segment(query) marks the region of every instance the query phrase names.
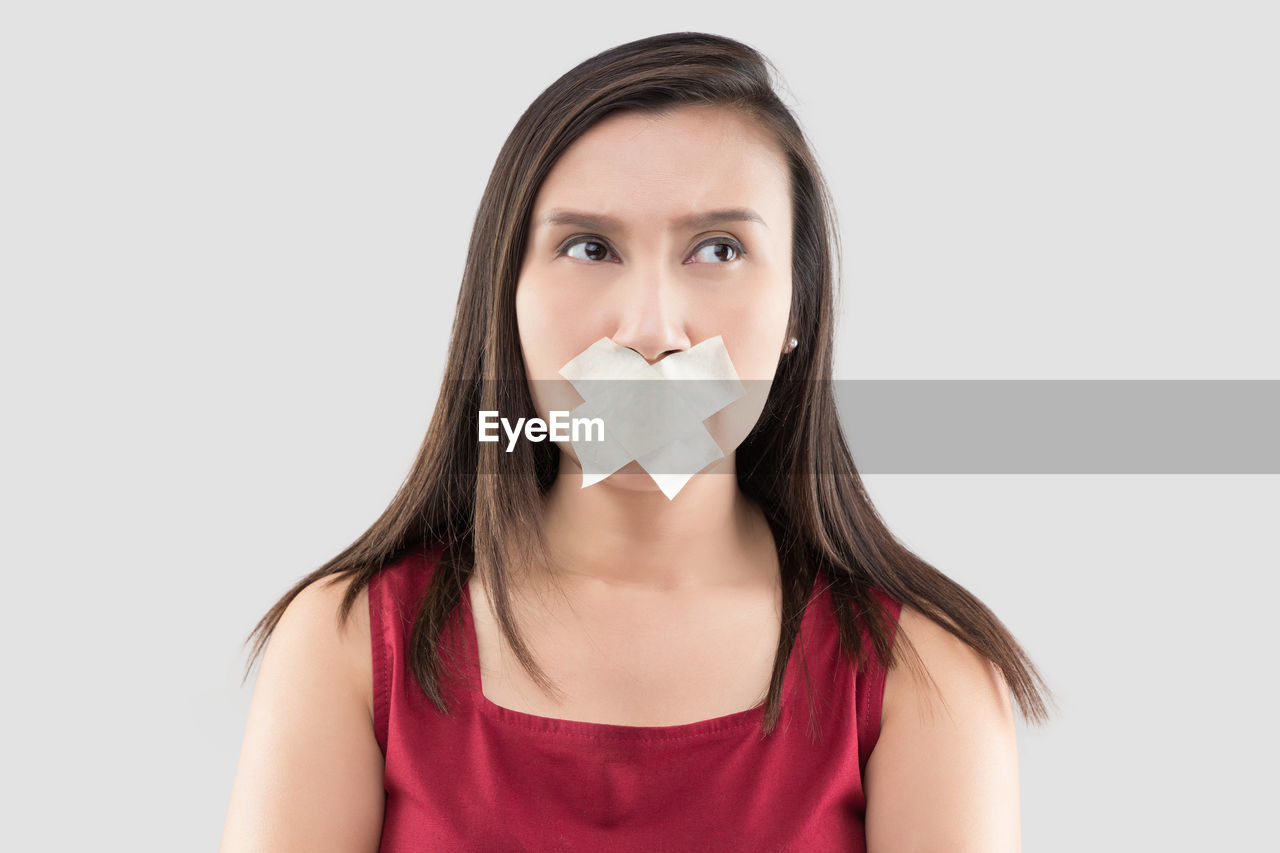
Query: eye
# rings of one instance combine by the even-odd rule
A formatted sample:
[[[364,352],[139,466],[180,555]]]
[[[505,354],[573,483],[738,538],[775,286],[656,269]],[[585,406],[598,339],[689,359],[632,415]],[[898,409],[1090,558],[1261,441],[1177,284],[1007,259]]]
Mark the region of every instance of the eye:
[[[587,237],[585,238],[577,238],[562,248],[561,252],[572,258],[580,260],[597,262],[607,260],[611,252],[607,244],[600,240],[593,238]]]
[[[697,248],[691,257],[691,261],[697,263],[722,263],[734,261],[746,253],[739,244],[722,238],[705,244]]]

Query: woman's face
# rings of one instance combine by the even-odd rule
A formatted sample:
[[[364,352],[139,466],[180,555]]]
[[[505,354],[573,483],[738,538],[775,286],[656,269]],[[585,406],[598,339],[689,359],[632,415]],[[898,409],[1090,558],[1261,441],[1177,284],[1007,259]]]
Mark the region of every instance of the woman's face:
[[[651,363],[720,335],[748,395],[705,423],[727,455],[739,445],[757,421],[787,339],[791,291],[792,218],[789,179],[783,151],[764,128],[740,112],[722,107],[683,107],[664,114],[623,112],[600,121],[570,146],[549,173],[535,201],[516,294],[517,321],[525,366],[536,408],[545,420],[551,410],[573,410],[582,400],[557,371],[601,337],[631,349]],[[619,473],[643,473],[634,461]]]

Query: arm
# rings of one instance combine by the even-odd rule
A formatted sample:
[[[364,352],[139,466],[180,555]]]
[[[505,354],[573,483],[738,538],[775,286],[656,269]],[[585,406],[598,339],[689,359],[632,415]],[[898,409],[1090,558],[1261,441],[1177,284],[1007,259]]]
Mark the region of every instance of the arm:
[[[256,682],[220,849],[221,853],[245,851],[375,851],[379,845],[384,807],[383,757],[374,735],[372,716],[372,671],[367,589],[360,594],[343,629],[338,627],[338,607],[348,583],[322,580],[308,586],[290,603],[269,639]]]
[[[907,633],[936,684],[943,700],[902,665],[895,666],[887,675],[882,710],[881,732],[869,759],[864,784],[867,798],[866,831],[869,853],[1016,853],[1021,850],[1017,751],[1014,718],[1006,684],[995,666],[913,607],[903,605],[898,631]]]

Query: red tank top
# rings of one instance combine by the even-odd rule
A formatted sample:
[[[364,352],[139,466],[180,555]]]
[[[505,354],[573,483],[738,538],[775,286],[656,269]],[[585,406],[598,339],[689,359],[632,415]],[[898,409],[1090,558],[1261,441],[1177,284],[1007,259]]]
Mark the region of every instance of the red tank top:
[[[645,727],[570,721],[532,715],[496,706],[482,695],[469,592],[464,591],[458,618],[450,621],[442,639],[460,654],[466,681],[441,680],[450,715],[442,715],[421,690],[409,666],[407,651],[411,625],[440,551],[414,552],[384,569],[370,584],[375,734],[385,757],[385,811],[380,851],[457,850],[480,851],[865,851],[863,772],[878,735],[885,673],[874,653],[861,673],[840,653],[837,628],[826,585],[817,584],[786,668],[779,725],[770,736],[762,736],[763,705],[723,717],[674,726]],[[814,695],[821,742],[810,739],[805,665]],[[901,604],[874,589],[896,622]]]

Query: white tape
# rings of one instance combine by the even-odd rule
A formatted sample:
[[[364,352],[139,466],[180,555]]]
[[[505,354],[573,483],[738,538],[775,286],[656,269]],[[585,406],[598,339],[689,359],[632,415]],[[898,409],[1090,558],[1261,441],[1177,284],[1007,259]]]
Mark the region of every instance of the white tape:
[[[702,422],[746,394],[720,335],[651,365],[638,353],[602,337],[560,369],[559,374],[571,382],[585,402],[571,413],[573,417],[602,418],[604,425],[604,441],[577,440],[572,443],[583,470],[583,488],[604,479],[634,460],[646,470],[667,498],[672,500],[694,475],[725,454]]]

